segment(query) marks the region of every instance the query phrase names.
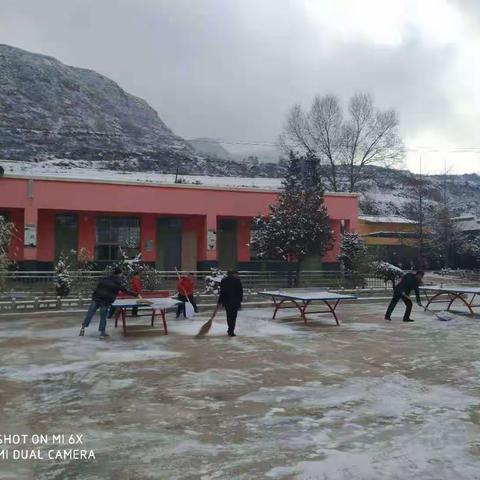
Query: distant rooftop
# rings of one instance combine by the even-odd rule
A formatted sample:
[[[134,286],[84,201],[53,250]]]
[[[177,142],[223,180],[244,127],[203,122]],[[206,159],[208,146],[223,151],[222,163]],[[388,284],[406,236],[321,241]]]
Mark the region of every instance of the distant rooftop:
[[[480,218],[476,217],[476,216],[472,214],[470,215],[461,215],[463,216],[453,218],[457,225],[460,230],[464,232],[476,232],[480,231]]]
[[[359,215],[359,219],[367,223],[385,223],[408,224],[414,224],[418,223],[413,220],[400,216],[394,216],[396,215],[388,216],[381,216],[363,215]]]

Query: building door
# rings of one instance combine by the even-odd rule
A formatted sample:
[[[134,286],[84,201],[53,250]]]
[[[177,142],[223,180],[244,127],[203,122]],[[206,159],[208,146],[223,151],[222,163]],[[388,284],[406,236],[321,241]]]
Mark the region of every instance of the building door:
[[[197,232],[184,232],[182,238],[182,248],[181,261],[182,259],[181,269],[184,271],[197,271]]]
[[[160,270],[172,271],[176,268],[181,269],[182,254],[182,223],[180,219],[168,218],[163,218],[157,220],[157,241],[156,239],[157,251],[156,268]]]
[[[54,235],[55,241],[55,261],[59,258],[62,253],[67,256],[75,260],[78,247],[78,215],[74,214],[57,214],[55,217],[55,231]]]
[[[218,238],[218,261],[220,269],[229,269],[236,268],[237,262],[237,221],[233,219],[224,219],[219,221]]]

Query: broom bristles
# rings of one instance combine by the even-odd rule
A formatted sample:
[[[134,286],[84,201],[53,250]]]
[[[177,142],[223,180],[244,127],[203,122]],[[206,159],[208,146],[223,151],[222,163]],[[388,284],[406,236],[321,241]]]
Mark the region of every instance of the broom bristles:
[[[202,326],[197,334],[197,337],[202,337],[206,335],[207,335],[211,328],[212,323],[213,323],[212,319],[210,319],[203,325]]]
[[[218,306],[217,306],[209,320],[205,323],[203,324],[196,336],[197,337],[202,337],[208,334],[211,328],[214,319],[218,310]]]

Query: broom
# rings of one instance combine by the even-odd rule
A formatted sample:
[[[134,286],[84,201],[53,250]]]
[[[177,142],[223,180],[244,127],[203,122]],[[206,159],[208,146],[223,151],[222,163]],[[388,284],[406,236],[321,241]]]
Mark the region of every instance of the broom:
[[[142,296],[141,294],[138,294],[137,299],[137,303],[139,302],[141,303],[148,304],[150,305],[154,303],[150,300],[143,297]]]
[[[207,322],[203,324],[198,333],[196,336],[198,338],[203,337],[208,334],[211,328],[214,319],[217,313],[219,308],[219,304],[218,303],[213,313],[210,318]]]

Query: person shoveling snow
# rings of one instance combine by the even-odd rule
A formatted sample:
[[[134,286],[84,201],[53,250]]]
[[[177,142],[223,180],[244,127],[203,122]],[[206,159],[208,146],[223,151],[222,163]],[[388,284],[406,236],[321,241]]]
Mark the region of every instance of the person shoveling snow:
[[[385,320],[391,320],[391,315],[397,304],[400,299],[404,302],[406,307],[403,319],[404,322],[411,322],[415,321],[409,317],[412,309],[412,302],[409,296],[412,290],[414,289],[418,306],[422,306],[419,291],[419,287],[424,275],[424,271],[418,271],[414,274],[412,273],[408,273],[404,275],[399,283],[394,289],[394,293],[385,315]]]

